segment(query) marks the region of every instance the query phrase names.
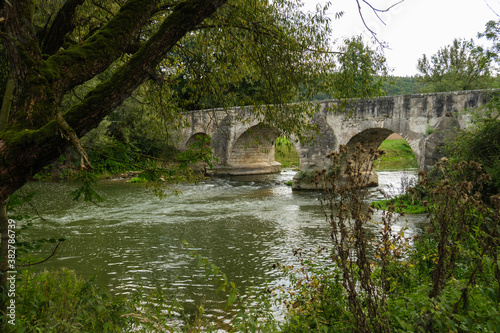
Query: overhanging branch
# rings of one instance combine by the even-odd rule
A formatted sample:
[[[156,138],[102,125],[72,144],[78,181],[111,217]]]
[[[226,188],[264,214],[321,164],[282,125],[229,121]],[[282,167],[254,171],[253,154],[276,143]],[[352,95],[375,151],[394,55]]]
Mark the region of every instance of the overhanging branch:
[[[115,71],[112,77],[89,92],[81,102],[71,108],[63,115],[66,122],[75,132],[76,136],[80,137],[100,123],[104,117],[110,113],[128,97],[149,75],[148,70],[154,69],[184,35],[202,22],[228,0],[186,0],[174,8],[171,14],[166,17],[157,32],[130,59],[127,63]],[[46,165],[55,160],[68,145],[68,141],[60,136],[60,123],[54,118],[42,127],[37,129],[19,131],[12,129],[3,132],[0,138],[0,157],[10,162],[0,165],[0,174],[3,184],[0,188],[0,200],[4,200],[11,194],[26,183],[27,179],[38,172]],[[155,2],[144,0],[135,0],[135,4]],[[78,75],[74,71],[69,74]],[[112,38],[119,38],[121,34]],[[50,58],[57,57],[57,54]]]
[[[71,32],[74,28],[74,20],[76,9],[79,5],[83,4],[85,0],[67,0],[60,10],[58,12],[48,32],[44,37],[42,43],[42,53],[45,54],[52,55],[56,53],[63,44],[65,40],[66,35]]]

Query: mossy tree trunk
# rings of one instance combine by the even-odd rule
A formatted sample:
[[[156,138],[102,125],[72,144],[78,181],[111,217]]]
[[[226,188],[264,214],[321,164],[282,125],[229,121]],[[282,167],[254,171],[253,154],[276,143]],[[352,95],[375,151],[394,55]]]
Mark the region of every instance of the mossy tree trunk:
[[[67,23],[73,19],[76,8],[82,1],[70,0],[62,7],[45,35],[36,34],[32,19],[35,8],[35,1],[17,0],[8,2],[0,1],[0,16],[5,20],[0,23],[2,42],[5,48],[15,87],[8,123],[5,130],[0,133],[0,201],[4,201],[31,177],[58,157],[71,143],[56,119],[63,96],[75,87],[103,72],[117,59],[129,51],[144,27],[158,11],[157,0],[129,0],[120,8],[119,12],[102,27],[81,43],[63,49],[59,47],[72,25]],[[66,122],[79,137],[98,125],[102,119],[124,101],[143,82],[178,41],[188,32],[194,29],[206,18],[216,11],[227,0],[187,0],[179,3],[164,16],[161,26],[131,57],[129,61],[115,72],[109,79],[89,92],[81,102],[62,114]],[[68,21],[58,18],[65,17]]]

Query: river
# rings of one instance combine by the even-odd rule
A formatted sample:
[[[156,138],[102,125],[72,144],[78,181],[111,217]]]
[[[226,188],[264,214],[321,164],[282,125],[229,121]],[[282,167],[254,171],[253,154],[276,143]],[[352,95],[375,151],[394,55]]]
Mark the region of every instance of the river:
[[[293,249],[311,249],[330,245],[329,229],[319,205],[318,196],[315,192],[293,192],[285,183],[293,178],[295,171],[285,170],[281,174],[212,179],[196,185],[181,185],[176,188],[183,193],[159,199],[146,186],[115,181],[101,182],[96,189],[106,199],[97,205],[72,201],[69,194],[76,186],[70,183],[28,183],[23,191],[37,191],[33,203],[45,221],[34,217],[34,225],[22,233],[23,240],[44,237],[66,238],[53,258],[36,269],[68,267],[84,277],[96,275],[98,283],[116,294],[130,293],[139,288],[164,287],[176,294],[175,298],[191,312],[200,303],[207,309],[207,316],[216,323],[228,324],[232,314],[224,311],[225,295],[216,294],[214,284],[206,280],[204,269],[195,267],[197,262],[181,242],[187,241],[196,252],[207,258],[232,280],[244,295],[249,286],[261,286],[279,279],[279,272],[272,268],[274,263],[294,263]],[[379,186],[386,189],[400,183],[403,171],[379,172]],[[425,218],[419,215],[406,217],[398,222],[398,226],[408,225],[408,233],[417,233]],[[40,255],[48,255],[52,250],[47,245]],[[371,199],[380,197],[377,191],[371,190]]]

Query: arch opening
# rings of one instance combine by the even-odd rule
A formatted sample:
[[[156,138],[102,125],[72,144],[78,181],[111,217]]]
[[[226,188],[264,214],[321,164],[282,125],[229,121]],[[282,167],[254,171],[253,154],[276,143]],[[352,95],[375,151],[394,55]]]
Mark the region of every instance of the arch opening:
[[[198,147],[206,147],[204,148],[210,147],[211,141],[211,139],[209,135],[205,133],[199,132],[191,136],[186,143],[185,148],[186,149],[192,149]]]
[[[191,136],[186,143],[183,152],[179,154],[179,158],[181,162],[190,164],[193,170],[202,171],[205,173],[207,173],[209,169],[213,167],[214,155],[212,151],[211,144],[211,137],[205,133],[199,132]]]
[[[377,149],[384,150],[385,154],[373,162],[373,166],[367,163],[363,168],[370,176],[367,186],[379,186],[379,172],[384,171],[398,171],[409,170],[418,168],[418,163],[414,152],[410,144],[400,135],[388,129],[380,128],[373,128],[362,131],[351,138],[347,145],[349,152],[353,152],[358,143],[368,152],[372,149]]]
[[[347,145],[350,151],[354,150],[358,143],[368,151],[373,148],[383,150],[386,152],[381,158],[375,161],[374,168],[376,170],[392,170],[411,169],[418,168],[418,164],[416,155],[408,141],[405,140],[400,134],[388,129],[380,128],[373,128],[362,131],[351,138]]]

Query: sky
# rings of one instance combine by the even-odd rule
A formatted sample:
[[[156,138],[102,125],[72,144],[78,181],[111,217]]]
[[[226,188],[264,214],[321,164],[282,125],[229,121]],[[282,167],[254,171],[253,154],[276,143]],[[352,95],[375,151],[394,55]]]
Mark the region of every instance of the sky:
[[[363,5],[363,15],[368,26],[377,33],[377,38],[387,43],[390,49],[385,50],[388,65],[392,70],[391,75],[400,76],[412,76],[418,74],[416,67],[418,59],[424,54],[431,56],[444,46],[450,45],[455,38],[476,38],[476,44],[487,46],[487,42],[483,39],[477,40],[477,33],[485,31],[485,25],[489,20],[500,20],[500,0],[406,0],[392,8],[389,12],[380,14],[385,24],[379,21],[368,6]],[[369,33],[362,23],[355,0],[332,0],[328,15],[333,19],[334,38],[348,37],[362,33],[369,37]],[[374,7],[386,9],[399,0],[368,0]],[[324,4],[326,0],[303,0],[306,10],[314,10],[317,3]],[[334,20],[334,14],[340,10],[344,11],[344,16],[338,20]]]

